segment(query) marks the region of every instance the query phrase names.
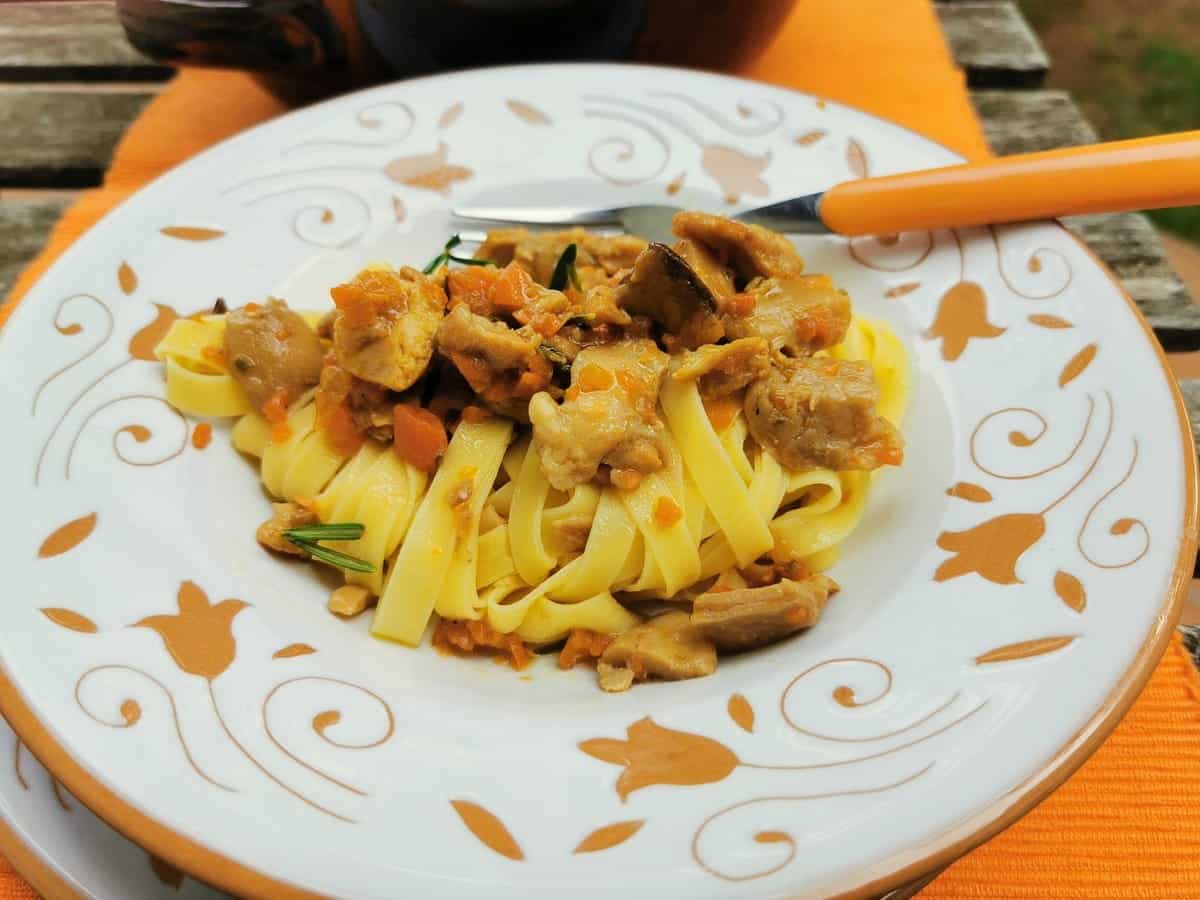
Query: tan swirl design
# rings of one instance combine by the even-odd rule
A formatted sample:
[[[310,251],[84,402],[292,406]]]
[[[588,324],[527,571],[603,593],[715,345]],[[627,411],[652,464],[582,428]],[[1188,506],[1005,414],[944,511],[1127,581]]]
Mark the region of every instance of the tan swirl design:
[[[121,700],[118,720],[107,718],[89,709],[82,696],[85,684],[93,677],[106,672],[121,672],[133,674],[151,683],[161,691],[169,703],[175,733],[187,760],[193,770],[207,782],[224,791],[236,793],[236,789],[222,783],[205,772],[196,761],[182,731],[175,698],[170,689],[155,677],[137,668],[122,664],[108,664],[94,667],[83,673],[77,680],[74,692],[76,702],[82,711],[94,721],[109,728],[120,729],[133,728],[141,719],[141,705],[131,697]]]
[[[66,798],[66,794],[58,780],[51,777],[50,780],[53,794],[59,807],[64,811],[68,813],[72,812],[73,808]]]
[[[669,141],[658,129],[631,116],[616,112],[584,111],[585,117],[624,122],[641,130],[652,138],[661,150],[662,158],[653,170],[641,175],[626,175],[621,172],[620,168],[635,161],[638,146],[627,136],[615,135],[600,139],[589,149],[587,157],[588,167],[593,173],[614,185],[629,186],[645,183],[659,176],[667,166],[671,154]]]
[[[153,437],[154,431],[144,426],[123,425],[114,431],[112,437],[112,446],[115,456],[127,465],[145,467],[160,465],[179,456],[186,448],[190,431],[186,418],[160,397],[148,394],[132,394],[121,396],[106,402],[95,409],[83,420],[70,443],[65,465],[65,478],[70,479],[72,470],[72,465],[79,440],[97,414],[115,405],[136,400],[152,401],[177,420],[180,426],[180,437],[177,445],[171,445],[163,454],[144,460],[134,459],[128,456],[122,447],[121,434],[128,434],[137,443],[145,443]],[[141,427],[144,431],[132,434],[127,430],[133,427]]]
[[[24,790],[29,790],[29,785],[22,771],[22,755],[23,743],[19,736],[14,735],[15,741],[13,759],[13,765],[15,777],[20,785]]]
[[[782,108],[773,101],[742,99],[737,102],[737,111],[743,121],[739,122],[725,115],[713,107],[687,95],[675,92],[650,92],[650,96],[675,101],[684,104],[730,134],[741,137],[762,137],[774,131],[782,122],[784,118]],[[768,111],[765,115],[759,111],[764,106]]]
[[[850,738],[820,732],[801,726],[788,711],[789,697],[798,684],[821,670],[831,666],[857,665],[873,668],[884,677],[882,688],[864,700],[860,700],[852,687],[844,683],[836,685],[830,692],[830,696],[841,705],[848,708],[860,708],[869,706],[881,700],[889,694],[893,685],[893,674],[889,667],[877,660],[860,657],[842,657],[823,661],[808,668],[793,678],[781,694],[779,704],[781,716],[791,729],[803,735],[825,741],[844,743],[867,743],[894,737],[920,727],[951,706],[959,697],[958,693],[924,716],[904,726],[881,734],[860,738]]]
[[[1076,546],[1083,557],[1092,565],[1101,569],[1120,569],[1133,565],[1139,561],[1148,553],[1151,543],[1149,530],[1140,518],[1122,518],[1115,521],[1109,528],[1110,535],[1124,535],[1136,527],[1143,537],[1141,549],[1129,559],[1114,563],[1104,563],[1093,557],[1084,546],[1083,539],[1095,514],[1100,506],[1129,480],[1137,464],[1139,455],[1139,445],[1136,438],[1133,442],[1133,453],[1129,465],[1121,478],[1100,497],[1089,509],[1076,535]]]
[[[57,306],[51,321],[56,330],[61,334],[71,336],[82,333],[87,330],[85,324],[77,319],[71,321],[63,320],[67,305],[78,301],[86,301],[97,306],[104,314],[104,330],[99,340],[94,343],[81,355],[49,374],[37,387],[32,400],[31,415],[36,415],[39,402],[44,390],[58,378],[84,362],[97,352],[111,337],[114,329],[114,317],[107,304],[92,294],[81,293],[72,295],[61,300]]]
[[[909,748],[920,745],[952,729],[973,716],[987,706],[990,701],[985,699],[956,718],[921,736],[881,751],[865,755],[827,762],[800,764],[764,764],[739,760],[739,765],[747,768],[777,771],[807,771],[842,767],[870,761],[893,755]],[[901,734],[911,730],[927,722],[946,709],[960,697],[957,693],[938,708],[918,721],[884,735],[861,739],[854,742],[869,742]],[[811,735],[826,740],[848,742],[854,740],[819,735]]]
[[[899,240],[876,237],[853,238],[846,243],[848,252],[854,261],[871,270],[881,272],[906,272],[914,269],[923,263],[932,253],[935,247],[933,232],[926,231],[905,234]],[[906,241],[916,240],[918,249],[914,258],[891,264],[884,264],[871,258],[871,254],[863,249],[865,247],[875,250],[882,248],[893,254],[898,246]]]
[[[333,201],[320,202],[314,201],[295,210],[290,219],[291,232],[299,239],[311,245],[328,249],[340,249],[348,246],[360,238],[371,222],[371,207],[369,202],[359,194],[345,187],[329,184],[300,187],[264,192],[244,202],[243,206],[253,206],[265,201],[300,193],[305,193],[337,198]]]
[[[280,155],[287,155],[297,151],[328,148],[376,148],[388,146],[404,141],[411,135],[416,125],[416,117],[409,105],[398,101],[388,101],[363,108],[355,116],[355,121],[359,127],[367,129],[379,137],[365,140],[319,139],[293,144],[282,151]]]
[[[261,761],[237,738],[228,725],[217,701],[212,679],[208,679],[207,684],[210,701],[219,724],[226,737],[243,756],[262,774],[284,791],[308,806],[331,817],[347,823],[354,823],[355,820],[334,811],[318,803],[284,781],[272,771]],[[352,791],[356,790],[345,785],[341,785]]]
[[[707,873],[722,880],[732,882],[743,882],[769,876],[785,868],[795,859],[797,852],[797,842],[791,834],[781,831],[760,831],[753,837],[756,842],[764,844],[783,844],[788,848],[783,859],[764,868],[747,872],[731,872],[720,868],[714,863],[707,860],[702,846],[706,832],[727,817],[740,811],[774,803],[796,803],[845,797],[882,794],[913,782],[924,775],[934,767],[932,762],[923,768],[899,780],[878,786],[840,791],[809,794],[772,795],[750,799],[725,807],[704,820],[694,834],[691,844],[691,854],[696,863]],[[729,847],[733,843],[727,839],[716,841],[721,847]]]
[[[1033,274],[1040,274],[1046,268],[1042,257],[1050,257],[1057,260],[1066,274],[1060,285],[1038,292],[1025,291],[1016,284],[1010,272],[1006,267],[998,229],[994,226],[989,226],[989,230],[996,253],[999,276],[1009,290],[1021,298],[1032,300],[1051,299],[1060,295],[1069,287],[1073,280],[1074,272],[1067,258],[1059,251],[1049,247],[1037,247],[1026,260],[1026,269]]]
[[[367,696],[381,707],[385,716],[386,726],[381,736],[373,740],[360,743],[340,742],[329,736],[324,727],[319,727],[314,719],[313,731],[325,742],[335,747],[356,750],[378,747],[390,739],[395,729],[394,716],[387,702],[376,693],[360,685],[341,679],[323,676],[300,676],[282,682],[270,691],[263,701],[261,710],[264,729],[272,743],[289,758],[319,777],[339,787],[361,796],[368,796],[366,792],[342,781],[306,761],[290,750],[279,740],[270,724],[269,709],[271,702],[279,692],[293,685],[304,683],[321,683],[338,685]],[[341,710],[327,710],[317,716],[332,712],[336,713],[340,722]]]
[[[1036,420],[1038,430],[1033,434],[1020,430],[1014,425],[1008,435],[1008,443],[1013,447],[1024,449],[1035,446],[1049,430],[1049,424],[1044,416],[1036,410],[1026,407],[1008,407],[993,412],[983,417],[972,432],[969,444],[970,457],[975,466],[988,475],[999,479],[1012,481],[1033,479],[1066,466],[1075,458],[1087,437],[1093,420],[1095,409],[1094,397],[1088,395],[1088,410],[1083,427],[1077,440],[1067,455],[1060,460],[1033,471],[1018,473],[1003,473],[986,465],[981,458],[980,441],[982,433],[989,423],[1003,416],[1027,416]]]

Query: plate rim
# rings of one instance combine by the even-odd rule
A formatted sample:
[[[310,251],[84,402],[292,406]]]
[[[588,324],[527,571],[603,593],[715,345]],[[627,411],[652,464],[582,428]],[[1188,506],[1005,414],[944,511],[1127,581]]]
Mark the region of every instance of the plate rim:
[[[863,869],[855,886],[834,896],[836,900],[863,900],[880,897],[943,868],[1019,820],[1068,779],[1106,739],[1139,696],[1164,653],[1181,616],[1200,537],[1200,498],[1197,493],[1197,451],[1182,395],[1162,347],[1139,308],[1112,271],[1084,241],[1055,219],[1046,221],[1069,235],[1108,279],[1131,310],[1153,348],[1174,404],[1184,456],[1183,532],[1171,578],[1152,625],[1137,654],[1088,721],[1025,781],[910,851],[900,851]],[[242,896],[315,900],[321,895],[292,883],[269,876],[212,849],[151,817],[117,795],[71,756],[34,713],[0,665],[0,713],[39,761],[80,801],[117,832],[206,883]],[[543,68],[615,68],[666,72],[769,88],[812,99],[815,95],[790,87],[727,74],[656,65],[580,61],[481,67],[393,81],[349,93],[294,110],[226,138],[168,169],[113,207],[81,237],[85,238],[98,226],[191,163],[211,153],[220,152],[262,128],[277,126],[320,109],[397,85]],[[23,877],[51,897],[78,897],[77,893],[1,820],[0,849]],[[894,120],[841,101],[834,103],[875,119],[962,158],[959,152]],[[75,241],[37,280],[70,263],[80,241]],[[12,314],[20,314],[20,300]]]

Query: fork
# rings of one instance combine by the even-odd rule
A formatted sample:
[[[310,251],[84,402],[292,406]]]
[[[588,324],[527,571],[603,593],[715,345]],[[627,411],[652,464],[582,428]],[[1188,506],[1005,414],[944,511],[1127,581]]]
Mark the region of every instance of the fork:
[[[1200,130],[985,160],[940,168],[844,182],[825,190],[733,214],[733,218],[791,233],[833,233],[849,236],[997,224],[1084,214],[1200,204]],[[561,225],[610,226],[657,241],[671,240],[671,218],[682,209],[662,203],[598,208],[579,206],[472,206],[453,209],[453,216],[464,221],[548,226]]]

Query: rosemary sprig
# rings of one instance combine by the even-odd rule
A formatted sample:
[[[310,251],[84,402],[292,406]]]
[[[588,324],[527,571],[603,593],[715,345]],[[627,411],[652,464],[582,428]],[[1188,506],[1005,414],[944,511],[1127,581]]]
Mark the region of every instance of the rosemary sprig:
[[[314,559],[324,562],[332,566],[346,570],[364,573],[372,573],[376,571],[375,566],[358,558],[319,545],[314,542],[288,537],[291,542],[305,551]]]
[[[576,268],[577,246],[574,242],[565,247],[554,268],[548,287],[552,290],[563,291],[567,286],[568,282],[578,290],[581,290],[580,283]]]
[[[497,264],[492,260],[482,259],[454,255],[451,250],[462,243],[461,237],[457,234],[451,236],[443,246],[443,251],[426,265],[422,270],[423,274],[429,275],[436,271],[443,264],[452,261],[465,265],[486,266],[493,266]]]
[[[317,523],[297,527],[285,530],[284,534],[289,540],[294,538],[309,541],[334,540],[356,540],[362,537],[365,527],[360,523]]]
[[[328,540],[356,540],[362,537],[365,527],[359,523],[318,523],[285,530],[283,534],[286,539],[309,554],[312,558],[326,563],[335,567],[357,572],[374,573],[376,568],[368,562],[338,551],[320,545],[317,541]]]

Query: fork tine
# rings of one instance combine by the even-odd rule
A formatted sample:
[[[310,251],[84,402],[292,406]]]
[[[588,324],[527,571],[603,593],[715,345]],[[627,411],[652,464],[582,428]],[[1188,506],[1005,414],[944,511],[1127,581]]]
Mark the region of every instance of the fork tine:
[[[456,218],[469,221],[488,221],[500,223],[532,225],[580,225],[597,224],[620,225],[622,208],[599,209],[580,207],[466,207],[452,210],[452,215]]]

